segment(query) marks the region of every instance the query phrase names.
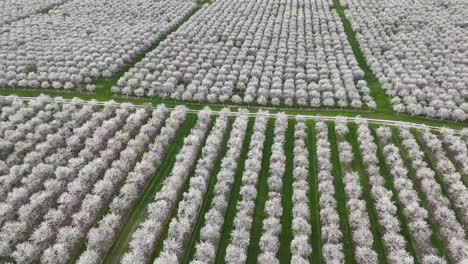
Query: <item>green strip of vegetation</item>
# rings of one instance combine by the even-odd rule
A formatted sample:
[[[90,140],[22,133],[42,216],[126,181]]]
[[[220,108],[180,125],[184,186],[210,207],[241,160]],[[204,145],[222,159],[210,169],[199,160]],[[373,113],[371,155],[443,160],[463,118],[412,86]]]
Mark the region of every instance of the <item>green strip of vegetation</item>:
[[[382,241],[383,235],[379,227],[378,219],[371,194],[366,170],[364,169],[364,165],[359,147],[357,132],[357,123],[348,123],[349,131],[347,136],[347,140],[352,147],[354,158],[352,164],[353,170],[357,172],[360,179],[360,183],[362,187],[362,197],[365,201],[368,214],[370,222],[370,227],[373,234],[373,247],[378,255],[378,259],[379,263],[383,264],[387,264],[387,259],[385,253],[385,249],[383,239]]]
[[[293,187],[294,177],[293,173],[294,167],[294,139],[295,119],[288,119],[288,128],[286,132],[285,150],[286,162],[285,174],[283,178],[282,203],[283,213],[281,217],[282,230],[279,237],[280,243],[279,253],[279,257],[280,263],[291,263],[291,252],[290,248],[293,235],[292,232],[292,223],[293,215],[292,217],[293,202],[292,198],[293,192]]]
[[[195,252],[195,245],[198,240],[199,242],[200,233],[200,229],[204,226],[205,220],[205,214],[209,209],[211,205],[213,197],[213,192],[215,184],[217,180],[217,176],[221,168],[222,159],[224,158],[228,150],[227,144],[230,136],[232,123],[235,118],[230,118],[226,133],[223,140],[222,147],[218,155],[218,157],[212,172],[212,174],[208,183],[204,201],[201,208],[196,222],[194,226],[193,231],[184,250],[185,250],[182,260],[182,263],[189,263],[192,259]]]
[[[309,200],[310,214],[311,218],[310,221],[312,229],[311,237],[312,253],[309,259],[309,263],[316,263],[321,264],[323,263],[322,252],[321,233],[320,210],[319,201],[317,167],[316,149],[315,130],[315,122],[309,121],[311,122],[307,122],[308,129],[307,132],[307,140],[306,142],[309,154]]]
[[[344,31],[347,36],[348,41],[352,49],[358,63],[360,67],[364,72],[364,78],[367,82],[371,92],[371,95],[374,99],[377,105],[377,109],[382,112],[386,113],[393,114],[393,110],[391,105],[385,92],[377,78],[367,64],[363,53],[360,48],[359,43],[353,30],[350,22],[347,18],[345,14],[345,8],[341,4],[339,0],[333,0],[334,5],[335,9],[339,16],[343,25]]]
[[[175,137],[175,141],[170,146],[160,165],[140,196],[136,202],[129,216],[124,220],[119,232],[110,249],[104,258],[103,263],[119,263],[120,259],[126,251],[132,234],[137,228],[140,222],[145,219],[147,205],[151,202],[154,197],[154,195],[160,188],[162,182],[172,169],[175,159],[176,154],[178,153],[183,144],[183,140],[189,133],[196,121],[196,115],[190,114],[187,115],[187,119],[177,133]]]
[[[206,140],[210,133],[213,127],[215,122],[213,116],[210,124],[203,140],[198,151],[196,156],[195,161],[192,166],[187,168],[190,172],[188,176],[183,185],[182,189],[179,193],[177,199],[176,205],[173,209],[170,217],[166,223],[163,223],[164,226],[162,234],[160,238],[156,243],[153,249],[153,251],[149,258],[149,263],[153,263],[154,261],[159,255],[163,249],[164,242],[168,236],[169,224],[172,219],[177,216],[177,212],[181,201],[183,200],[184,194],[188,191],[190,184],[190,180],[195,174],[195,170],[199,160],[200,160],[202,154],[203,146],[205,146]]]
[[[386,189],[391,190],[393,194],[392,199],[397,208],[397,215],[400,225],[402,231],[402,235],[406,241],[406,248],[409,253],[413,258],[415,264],[419,263],[418,261],[416,252],[412,242],[408,224],[399,203],[398,203],[391,179],[390,175],[390,171],[386,163],[382,153],[382,147],[379,142],[375,129],[375,126],[369,126],[372,134],[377,145],[377,155],[380,171],[380,173],[383,178],[385,182],[384,184]]]
[[[420,187],[419,182],[416,177],[415,172],[409,160],[408,152],[406,150],[402,145],[399,138],[398,133],[398,129],[392,126],[392,142],[399,150],[404,164],[408,171],[408,178],[412,181],[416,191],[420,200],[420,205],[424,208],[428,208],[422,191]],[[433,246],[437,251],[437,255],[444,257],[448,264],[450,262],[447,253],[444,247],[441,239],[438,234],[438,230],[432,221],[430,216],[428,219],[428,224],[431,229],[432,233],[431,238],[431,242]]]
[[[339,151],[338,149],[335,131],[335,126],[333,122],[327,123],[328,127],[328,139],[330,143],[331,152],[332,172],[334,179],[335,192],[335,196],[337,204],[337,210],[340,217],[340,227],[343,235],[342,242],[343,246],[343,250],[345,257],[345,263],[356,263],[354,256],[354,252],[352,242],[352,235],[351,230],[349,225],[348,216],[346,205],[346,200],[344,188],[343,178],[341,164],[339,158]]]
[[[238,167],[236,171],[234,180],[232,188],[230,195],[229,203],[224,218],[224,222],[222,230],[222,234],[219,242],[217,254],[215,263],[224,263],[227,245],[228,245],[230,236],[233,226],[233,222],[235,215],[236,211],[236,205],[239,198],[243,172],[245,167],[245,163],[249,149],[249,146],[253,132],[253,127],[255,118],[249,118],[249,121],[246,133],[245,139],[242,146],[242,152],[238,162]]]
[[[274,135],[275,119],[271,117],[268,121],[262,159],[261,170],[259,174],[259,178],[257,186],[257,195],[255,203],[255,207],[252,224],[250,236],[250,241],[247,253],[247,263],[251,263],[254,264],[258,262],[257,258],[260,253],[259,243],[261,235],[263,232],[262,227],[262,223],[265,216],[265,203],[268,197],[268,187],[267,183],[270,172],[269,168],[271,153],[271,147],[274,142]]]

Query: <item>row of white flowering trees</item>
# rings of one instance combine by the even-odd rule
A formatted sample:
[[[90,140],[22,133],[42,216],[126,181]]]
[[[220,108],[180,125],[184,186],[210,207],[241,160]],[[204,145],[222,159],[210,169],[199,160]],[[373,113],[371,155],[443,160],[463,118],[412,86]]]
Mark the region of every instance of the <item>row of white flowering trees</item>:
[[[303,264],[307,263],[312,252],[311,242],[311,231],[312,229],[310,221],[311,215],[310,216],[309,185],[309,165],[309,153],[307,149],[307,127],[304,121],[304,117],[298,116],[296,120],[297,122],[294,133],[294,168],[293,175],[294,179],[293,186],[293,216],[292,225],[293,237],[291,243],[292,263]]]
[[[376,104],[370,94],[363,72],[359,67],[345,34],[340,19],[335,11],[329,7],[333,5],[331,0],[315,1],[292,0],[234,1],[220,0],[206,6],[172,34],[133,68],[124,74],[112,91],[117,94],[141,96],[154,96],[191,101],[250,103],[281,105],[323,106],[330,107],[375,108]]]
[[[359,263],[378,263],[382,258],[393,264],[420,262],[425,264],[462,263],[468,261],[467,224],[467,186],[462,182],[464,148],[453,144],[466,145],[464,133],[448,130],[438,135],[426,128],[413,131],[401,127],[395,135],[388,127],[371,128],[362,119],[358,124],[356,140],[352,140],[349,125],[345,118],[337,118],[334,126],[320,120],[315,123],[315,129],[308,131],[312,124],[303,116],[292,118],[284,114],[256,113],[248,127],[251,114],[244,110],[232,112],[228,109],[213,111],[208,108],[198,111],[197,116],[181,105],[172,110],[160,105],[152,109],[125,104],[87,102],[77,99],[65,102],[62,98],[52,99],[43,96],[27,102],[14,97],[0,98],[0,142],[7,150],[0,153],[0,261],[20,263],[101,263],[110,259],[124,263],[215,263],[219,260],[238,264],[254,261],[261,263],[279,263],[284,244],[291,253],[291,263],[308,263],[316,254],[326,263],[344,263],[349,257]],[[291,236],[282,241],[280,234],[290,225]],[[291,182],[291,196],[285,195],[284,182]],[[292,203],[291,212],[283,212],[285,203]],[[286,157],[292,157],[290,167]],[[351,241],[343,240],[349,235]]]
[[[340,228],[340,217],[337,208],[337,202],[335,196],[336,192],[335,188],[334,179],[332,172],[331,147],[328,137],[328,128],[326,123],[322,121],[316,123],[315,127],[316,135],[316,148],[318,175],[318,185],[320,214],[321,236],[323,247],[323,258],[326,263],[344,263],[344,258],[342,238],[343,236],[342,231]]]
[[[110,2],[102,0],[88,0],[50,1],[44,2],[66,2],[44,13],[39,12],[23,19],[4,25],[0,25],[0,87],[20,87],[38,89],[63,89],[67,90],[81,88],[86,84],[97,78],[113,76],[136,57],[148,49],[163,36],[168,33],[196,8],[196,3],[190,0],[160,1],[143,0],[139,1],[129,1],[119,0]],[[9,1],[1,1],[0,8],[7,8],[11,5]],[[38,3],[43,1],[28,1],[32,8]],[[94,86],[90,85],[86,87],[93,90]]]
[[[395,111],[444,119],[464,120],[468,118],[468,64],[468,30],[465,11],[468,5],[465,1],[455,1],[441,2],[437,0],[420,0],[409,2],[397,0],[342,0],[342,4],[346,4],[349,9],[345,11],[355,33],[361,49],[368,64],[381,83],[386,92],[390,97]]]
[[[279,263],[279,259],[278,256],[280,241],[279,237],[282,229],[281,218],[283,213],[282,204],[283,178],[286,170],[286,159],[284,147],[285,141],[285,135],[288,124],[288,118],[282,113],[276,115],[273,143],[271,147],[271,155],[270,159],[268,181],[267,180],[268,189],[267,200],[265,203],[265,213],[262,225],[262,234],[260,238],[260,253],[257,261],[262,264],[275,263]]]

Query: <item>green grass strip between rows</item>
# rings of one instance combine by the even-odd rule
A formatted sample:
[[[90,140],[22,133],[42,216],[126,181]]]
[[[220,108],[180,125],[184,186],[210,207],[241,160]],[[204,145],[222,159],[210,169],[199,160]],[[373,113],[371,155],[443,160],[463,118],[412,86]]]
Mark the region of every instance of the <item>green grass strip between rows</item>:
[[[310,215],[311,217],[310,222],[312,229],[311,236],[312,254],[310,255],[309,262],[319,264],[323,263],[322,252],[321,233],[320,210],[319,201],[318,182],[317,161],[316,150],[315,127],[315,122],[309,121],[307,124],[307,135],[306,144],[308,149],[309,155],[309,201]]]
[[[292,221],[293,217],[292,213],[293,205],[293,187],[294,177],[293,173],[294,169],[294,138],[295,120],[289,118],[288,123],[288,127],[286,132],[285,151],[286,161],[285,174],[283,177],[283,189],[281,194],[282,198],[281,202],[282,202],[283,213],[281,218],[282,230],[279,237],[280,243],[279,253],[279,257],[280,263],[291,263],[291,252],[290,248],[293,235],[292,230]]]
[[[345,263],[356,263],[354,256],[354,252],[352,242],[352,236],[351,229],[349,225],[347,208],[346,207],[346,200],[344,188],[343,177],[341,165],[339,157],[339,153],[336,136],[334,123],[331,122],[327,123],[328,127],[328,140],[330,144],[331,153],[332,170],[332,174],[334,178],[335,196],[337,205],[337,209],[340,219],[340,228],[342,232],[343,237],[342,238],[343,252],[345,256]]]

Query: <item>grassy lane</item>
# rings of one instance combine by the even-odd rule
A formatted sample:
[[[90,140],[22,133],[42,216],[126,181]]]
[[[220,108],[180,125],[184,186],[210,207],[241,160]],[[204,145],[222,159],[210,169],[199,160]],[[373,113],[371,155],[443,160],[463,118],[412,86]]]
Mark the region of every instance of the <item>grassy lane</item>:
[[[310,214],[311,218],[310,221],[312,229],[311,237],[312,253],[309,259],[309,263],[315,263],[320,264],[323,262],[322,255],[321,230],[320,216],[319,197],[318,191],[317,172],[316,144],[315,135],[315,122],[308,121],[307,124],[307,137],[306,142],[309,154],[309,200]]]
[[[369,126],[370,129],[375,141],[377,144],[377,154],[378,162],[380,169],[380,173],[383,178],[385,182],[384,184],[387,189],[393,192],[392,200],[397,208],[397,216],[399,220],[401,229],[401,235],[405,238],[406,242],[406,248],[409,253],[413,258],[415,264],[419,263],[417,257],[416,252],[411,239],[410,233],[407,222],[399,203],[398,203],[391,179],[390,175],[390,171],[385,161],[384,157],[382,153],[382,147],[379,142],[375,129],[375,126]]]
[[[331,152],[332,172],[334,179],[335,192],[335,196],[337,204],[337,210],[340,217],[340,226],[343,236],[342,240],[343,248],[343,252],[345,256],[345,263],[356,263],[354,256],[354,252],[352,242],[352,235],[348,220],[348,215],[346,205],[346,200],[344,188],[343,178],[341,164],[339,158],[339,153],[336,136],[335,132],[334,123],[328,121],[328,137],[330,144]]]
[[[250,141],[253,133],[253,127],[255,119],[250,117],[244,141],[242,147],[242,152],[239,159],[237,169],[235,173],[235,178],[233,183],[228,206],[224,218],[224,222],[222,230],[222,233],[219,244],[215,263],[224,263],[224,259],[226,252],[226,248],[228,244],[231,231],[233,227],[233,221],[236,211],[236,205],[239,198],[239,194],[241,185],[241,179],[244,169],[245,165],[245,161],[247,158],[247,153],[248,155]]]
[[[460,220],[463,219],[463,215],[460,215],[456,209],[453,205],[453,199],[449,196],[444,183],[441,178],[445,176],[440,172],[437,168],[434,162],[434,160],[430,150],[426,147],[426,145],[422,139],[422,137],[418,131],[414,130],[410,131],[412,132],[416,140],[424,154],[424,159],[427,163],[429,168],[433,170],[435,173],[434,177],[437,183],[440,185],[442,194],[449,199],[450,203],[450,207],[455,213],[456,218],[459,223],[463,223],[464,222]]]
[[[192,166],[187,168],[190,172],[181,189],[177,197],[177,202],[172,211],[170,217],[166,223],[163,223],[164,226],[162,230],[162,234],[159,240],[156,241],[153,251],[149,258],[149,263],[152,263],[159,255],[163,248],[164,244],[164,240],[168,237],[169,223],[177,214],[180,202],[183,200],[183,195],[188,191],[190,184],[190,179],[194,176],[196,167],[201,157],[203,147],[204,147],[208,136],[214,125],[215,121],[215,117],[213,117],[204,138],[202,143],[197,153],[196,159]]]
[[[293,204],[292,200],[294,176],[293,174],[294,166],[294,133],[295,119],[288,119],[288,128],[286,132],[285,150],[286,160],[286,167],[285,174],[283,178],[282,203],[283,213],[281,217],[282,230],[279,237],[280,243],[279,253],[279,257],[280,263],[290,263],[291,259],[291,252],[290,247],[292,239],[292,218],[293,220],[292,211]]]
[[[259,174],[259,178],[257,186],[257,195],[255,203],[255,208],[253,218],[252,226],[250,236],[250,241],[247,253],[247,263],[251,264],[257,263],[257,258],[260,253],[259,241],[262,234],[262,222],[265,216],[265,203],[268,197],[268,187],[267,183],[269,175],[269,168],[271,153],[271,147],[274,142],[274,127],[275,119],[271,117],[268,121],[266,132],[266,136],[263,151],[262,163],[261,170]]]
[[[359,176],[362,189],[362,197],[365,201],[368,214],[370,222],[370,227],[373,234],[373,241],[374,239],[373,247],[378,255],[378,259],[379,263],[383,264],[387,264],[387,259],[385,254],[385,250],[384,243],[382,239],[383,235],[379,227],[377,215],[374,205],[370,190],[370,185],[368,181],[366,170],[364,169],[364,165],[359,147],[357,131],[357,124],[355,123],[348,124],[349,132],[347,136],[347,141],[351,144],[354,157],[352,164],[353,170],[357,172]]]
[[[170,172],[175,161],[175,157],[183,144],[183,140],[189,133],[196,121],[196,115],[188,114],[186,120],[177,133],[175,140],[166,153],[160,165],[136,202],[129,216],[124,220],[119,232],[111,247],[104,258],[103,263],[108,263],[110,264],[119,262],[121,257],[125,252],[132,235],[137,228],[140,222],[145,219],[147,205],[151,202],[157,190],[159,190],[161,183]]]
[[[370,89],[370,93],[376,102],[378,111],[391,114],[393,113],[392,107],[388,99],[382,86],[368,65],[366,61],[363,53],[360,48],[359,43],[353,30],[350,22],[347,18],[345,14],[345,8],[341,4],[339,0],[333,0],[334,5],[335,9],[339,16],[343,25],[349,43],[352,49],[358,63],[360,67],[364,72],[364,78],[367,82]]]
[[[428,208],[422,191],[420,187],[419,182],[416,177],[416,174],[410,162],[410,158],[406,150],[402,145],[400,141],[401,140],[398,135],[398,129],[392,126],[392,142],[399,150],[403,161],[405,166],[408,170],[408,175],[409,179],[413,182],[413,186],[414,186],[420,200],[420,205],[424,208]],[[431,229],[432,233],[431,238],[431,242],[433,246],[436,250],[438,256],[444,257],[448,264],[450,262],[447,253],[443,245],[442,239],[438,236],[438,230],[432,221],[430,216],[428,219],[428,224]]]
[[[217,180],[217,176],[221,168],[221,161],[225,156],[228,149],[227,144],[230,136],[232,124],[234,118],[230,118],[228,126],[226,130],[226,134],[223,140],[222,147],[219,153],[209,181],[207,184],[207,188],[203,203],[200,209],[198,217],[192,232],[184,250],[185,250],[182,260],[182,263],[189,263],[192,259],[195,252],[195,245],[198,240],[199,242],[200,230],[204,226],[205,218],[205,213],[209,210],[212,200],[213,196],[213,192],[214,186]]]

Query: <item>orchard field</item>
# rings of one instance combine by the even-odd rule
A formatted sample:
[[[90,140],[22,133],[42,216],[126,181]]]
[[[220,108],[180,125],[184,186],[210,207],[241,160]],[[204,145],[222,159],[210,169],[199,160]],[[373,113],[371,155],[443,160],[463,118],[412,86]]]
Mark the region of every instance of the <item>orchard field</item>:
[[[236,264],[315,263],[468,264],[468,1],[402,0],[197,0],[0,0],[0,263],[94,264],[101,263],[151,263]]]

